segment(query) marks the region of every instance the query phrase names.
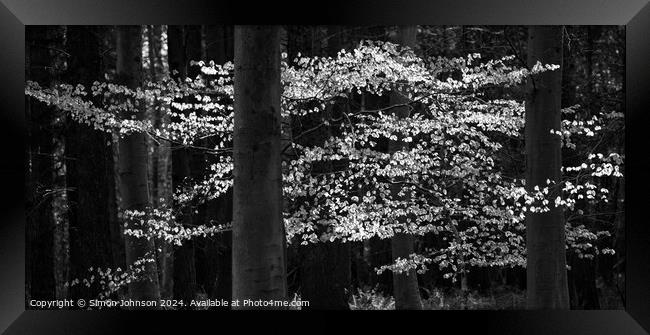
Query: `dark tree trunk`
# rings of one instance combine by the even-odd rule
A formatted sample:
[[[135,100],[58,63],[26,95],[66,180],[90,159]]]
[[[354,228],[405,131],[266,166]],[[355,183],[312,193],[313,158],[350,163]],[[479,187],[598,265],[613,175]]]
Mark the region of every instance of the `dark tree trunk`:
[[[422,309],[422,305],[417,278],[417,274],[415,270],[411,270],[405,273],[393,273],[393,292],[395,299],[395,305],[396,309],[414,309],[418,310]],[[414,253],[414,236],[408,233],[396,232],[391,241],[392,258],[396,261],[397,258],[408,259],[410,255]],[[397,34],[393,41],[405,47],[415,48],[416,40],[417,26],[405,26],[398,28]],[[389,106],[405,104],[410,102],[408,98],[404,96],[405,92],[393,91],[390,95]],[[408,150],[408,143],[399,140],[395,141],[389,140],[388,151],[390,154],[403,150]],[[399,118],[407,118],[410,113],[410,106],[404,106],[392,108],[392,112]],[[392,195],[395,199],[404,199],[398,195],[402,187],[398,184],[394,184],[390,186]],[[406,218],[401,218],[400,222],[406,224]]]
[[[206,261],[205,288],[208,295],[211,299],[223,299],[227,301],[232,300],[232,231],[225,231],[206,240],[205,253]],[[228,191],[207,208],[207,215],[208,221],[213,220],[220,224],[228,223],[232,222],[232,191]]]
[[[376,288],[392,295],[393,281],[392,273],[388,271],[384,272],[380,275],[376,273],[375,269],[383,265],[389,264],[393,261],[391,246],[391,241],[388,239],[381,239],[377,237],[373,237],[363,242],[363,260],[357,259],[357,268],[362,269],[366,268],[369,274],[368,283],[370,287]],[[385,95],[383,96],[374,95],[367,93],[361,93],[359,97],[358,105],[360,110],[371,110],[385,108],[390,102],[390,97]],[[351,38],[353,43],[360,40],[367,39],[385,40],[387,33],[386,27],[382,26],[374,26],[356,31]],[[388,150],[388,139],[380,140],[378,150]],[[367,189],[359,189],[362,194],[368,191]]]
[[[54,241],[55,227],[53,202],[63,190],[54,188],[54,135],[52,129],[56,109],[41,103],[34,103],[32,99],[26,99],[26,117],[29,131],[26,202],[26,294],[28,299],[42,299],[47,300],[56,299],[56,288],[62,283],[57,283],[56,265],[56,247]],[[31,26],[26,28],[26,78],[35,81],[47,88],[55,82],[61,71],[60,52],[63,48],[64,36],[62,27],[54,26]]]
[[[111,224],[116,223],[111,216],[116,212],[109,210],[115,193],[110,191],[114,187],[113,154],[111,135],[98,131],[88,125],[71,122],[66,133],[66,150],[70,208],[70,230],[72,274],[74,278],[83,278],[88,276],[88,268],[93,267],[115,267],[111,241]],[[83,84],[87,88],[102,77],[102,60],[100,50],[101,39],[106,31],[101,27],[69,26],[67,34],[67,48],[69,55],[69,69],[66,75],[66,82]],[[70,290],[74,297],[83,298],[93,298],[99,293],[80,285]]]
[[[309,307],[306,309],[325,310],[332,310],[349,309],[347,289],[350,290],[350,262],[349,243],[331,242],[321,242],[301,248],[302,260],[300,276],[301,282],[301,299],[309,302]]]
[[[571,309],[600,309],[598,297],[598,290],[596,286],[596,259],[581,258],[575,253],[571,252],[568,256],[567,261],[570,266],[570,270],[567,277],[569,284],[569,293]],[[565,46],[562,75],[563,88],[561,97],[563,107],[568,107],[576,104],[576,87],[578,86],[574,79],[576,70],[575,61],[572,50]],[[595,74],[593,69],[595,44],[594,43],[594,32],[592,27],[588,27],[587,47],[586,56],[586,75],[585,77],[588,82],[586,86],[586,100],[587,113],[594,116],[596,113],[594,102],[596,98],[594,90],[594,86]],[[595,207],[585,200],[585,215],[594,215]],[[586,227],[590,229],[597,229],[595,222],[587,217],[583,220]],[[573,166],[580,163],[574,162],[565,162],[566,165]]]
[[[624,291],[625,283],[624,284],[626,269],[626,240],[630,238],[625,234],[626,230],[625,209],[625,178],[619,178],[617,183],[616,210],[617,213],[615,217],[616,227],[615,237],[613,246],[616,254],[616,262],[613,268],[615,270],[616,282],[616,286],[621,298],[623,306],[625,306],[626,295]],[[626,92],[625,67],[621,67],[620,76],[622,84],[622,89],[618,96],[621,98],[621,109],[624,115],[626,112]],[[624,27],[619,27],[619,37],[622,42],[618,50],[620,50],[622,59],[626,59],[625,40],[626,32]],[[618,141],[616,148],[617,152],[625,152],[625,136]],[[625,170],[621,172],[625,175]]]
[[[145,211],[150,204],[148,188],[146,140],[143,133],[132,133],[119,139],[119,188],[121,199],[121,209],[126,210],[132,210]],[[129,266],[140,259],[154,259],[154,262],[145,262],[142,278],[130,283],[128,289],[130,297],[135,300],[156,300],[160,299],[160,293],[155,255],[154,240],[125,236],[126,262]],[[140,26],[121,26],[117,28],[116,40],[117,62],[117,72],[118,80],[128,87],[133,88],[141,85],[143,72],[141,58],[142,33]],[[144,110],[139,110],[134,113],[136,120],[143,120]],[[122,116],[130,119],[131,115],[127,114]]]
[[[200,66],[190,66],[190,61],[198,61],[202,59],[202,28],[196,25],[184,26],[184,31],[185,41],[184,45],[187,71],[188,77],[194,79],[200,72]],[[181,266],[186,268],[185,273],[189,278],[189,282],[186,286],[185,300],[195,298],[198,291],[197,266],[197,244],[206,240],[203,238],[197,238],[185,242],[183,248],[188,248],[183,251],[185,259],[185,265]],[[207,168],[206,164],[207,158],[205,152],[201,150],[192,149],[187,151],[189,163],[189,175],[192,180],[201,180],[204,176],[205,172]],[[206,219],[206,208],[205,204],[201,204],[189,212],[192,216],[190,223],[196,225],[205,223]],[[212,146],[202,139],[200,145],[207,147]],[[205,112],[201,110],[196,110],[197,115],[202,116]],[[183,260],[179,259],[175,262],[179,263]]]
[[[202,240],[201,257],[201,274],[199,278],[202,286],[210,299],[223,299],[227,301],[232,300],[232,231],[226,231]],[[203,46],[204,54],[202,58],[208,61],[213,60],[217,65],[233,60],[233,37],[234,32],[232,26],[203,26]],[[224,224],[232,222],[232,192],[228,191],[217,199],[207,202],[206,207],[205,224]]]
[[[368,284],[371,287],[375,287],[388,293],[392,294],[393,282],[393,278],[392,273],[388,271],[384,272],[379,276],[375,270],[381,266],[392,263],[393,259],[390,239],[381,239],[375,236],[363,242],[363,254],[364,260],[363,265],[366,265],[370,274]]]
[[[207,61],[213,60],[216,64],[223,64],[228,61],[232,61],[234,56],[233,53],[233,45],[234,35],[233,26],[211,25],[207,26],[203,26],[203,42],[205,55],[204,59]]]
[[[173,295],[175,299],[181,299],[188,301],[195,297],[196,289],[196,275],[194,241],[190,240],[185,240],[182,245],[174,250],[173,257],[174,262],[173,269],[174,278],[173,281]],[[172,181],[175,187],[180,186],[185,178],[190,175],[189,156],[189,150],[183,148],[172,151]],[[191,226],[193,221],[191,208],[177,208],[178,213],[177,217],[182,225],[187,226]]]
[[[233,299],[250,299],[281,300],[287,298],[285,257],[286,239],[282,215],[282,188],[280,134],[281,117],[280,110],[280,51],[279,26],[235,26],[235,104],[234,135],[233,250]]]
[[[561,97],[562,103],[562,107],[569,107],[576,104],[577,98],[576,86],[577,86],[575,77],[576,71],[576,59],[575,55],[577,50],[575,46],[573,47],[569,46],[563,47],[563,68],[561,69],[562,73],[562,92]],[[571,29],[570,27],[566,27],[566,29]],[[570,30],[568,30],[568,34],[570,34]]]
[[[120,163],[119,156],[119,138],[118,134],[113,133],[111,138],[112,156],[112,167],[113,175],[111,179],[112,183],[108,196],[109,201],[108,212],[110,224],[110,236],[113,258],[113,265],[123,269],[127,269],[126,256],[126,244],[124,232],[124,223],[119,213],[123,210],[120,190],[121,186],[119,180]],[[116,53],[117,45],[117,26],[103,26],[104,32],[101,42],[102,68],[102,73],[106,74],[111,73],[117,73],[117,57]],[[128,286],[119,289],[117,293],[119,298],[128,298]]]
[[[390,239],[383,239],[376,236],[363,241],[363,262],[359,262],[360,268],[367,267],[369,271],[369,277],[368,286],[375,287],[387,293],[392,294],[393,282],[393,277],[391,271],[386,271],[379,275],[376,273],[375,269],[383,265],[390,264],[393,260]],[[361,110],[372,110],[384,108],[390,103],[390,96],[381,96],[361,93],[359,105]],[[379,141],[378,146],[378,150],[388,150],[388,138]],[[360,194],[367,192],[366,187],[360,189]],[[375,31],[375,35],[382,35],[383,31]]]
[[[554,206],[551,200],[550,211],[543,213],[526,213],[527,277],[527,305],[529,309],[569,309],[569,304],[565,248],[566,244],[564,215],[562,209]],[[545,186],[547,178],[557,183],[561,182],[561,142],[558,136],[549,132],[553,130],[559,130],[561,122],[561,71],[547,71],[529,80],[529,94],[526,104],[525,127],[526,163],[526,187],[531,192],[535,185]],[[531,68],[538,60],[545,64],[562,64],[562,26],[534,26],[529,29],[528,63]],[[549,192],[549,199],[554,199],[560,194],[556,190]]]
[[[570,284],[569,288],[571,309],[585,309],[589,310],[596,309],[600,309],[600,306],[598,298],[598,289],[596,286],[596,274],[594,264],[595,260],[593,259],[579,258],[576,253],[572,253],[569,259],[569,264],[571,265],[571,269],[568,274],[568,280]]]
[[[349,309],[348,296],[351,278],[350,243],[342,243],[339,239],[331,242],[321,242],[300,247],[301,258],[300,275],[301,299],[309,301],[309,306],[303,308],[317,310],[340,309]],[[328,27],[327,35],[331,36],[328,41],[329,54],[334,57],[341,47],[341,32],[339,27]],[[323,145],[331,135],[330,127],[322,127],[320,131],[316,131],[305,137],[308,145]],[[334,106],[330,105],[323,114],[304,121],[311,123],[306,128],[314,126],[333,116]],[[332,171],[333,167],[331,162],[324,162],[314,166],[314,172],[321,173]],[[315,43],[310,43],[311,52],[316,52]],[[312,27],[312,35],[315,35],[316,28]],[[323,233],[323,230],[316,233]]]
[[[70,249],[68,207],[68,189],[66,172],[67,168],[67,161],[65,153],[66,149],[66,140],[65,136],[67,124],[67,119],[64,112],[58,109],[54,113],[54,117],[50,126],[52,133],[52,154],[51,158],[53,167],[52,174],[52,213],[54,226],[53,235],[53,250],[55,289],[55,295],[56,299],[67,299],[68,291],[67,283],[70,278]],[[67,27],[62,27],[57,29],[58,39],[61,44],[52,46],[55,50],[59,47],[64,48],[67,41]],[[61,73],[67,69],[67,64],[63,59],[61,52],[54,57],[54,64],[59,64]],[[57,75],[55,81],[58,81],[61,75]]]
[[[172,206],[172,175],[171,146],[169,141],[161,139],[157,141],[149,140],[148,144],[152,146],[150,168],[152,172],[150,176],[152,188],[152,204],[158,208]],[[163,33],[163,25],[147,26],[147,34],[149,46],[148,53],[150,62],[149,73],[150,80],[159,81],[168,77],[169,73],[167,63],[162,54],[163,42],[162,37]],[[171,299],[173,295],[173,245],[168,241],[162,238],[155,241],[157,253],[157,262],[161,294],[162,299]],[[155,101],[150,107],[149,117],[157,128],[170,123],[169,113],[169,107]]]
[[[183,80],[188,77],[193,77],[197,74],[196,67],[190,67],[190,61],[200,59],[201,45],[200,31],[197,27],[181,26],[168,26],[168,50],[170,70],[173,78]],[[190,300],[194,298],[197,291],[195,250],[194,240],[185,240],[182,245],[174,250],[174,262],[173,269],[174,277],[173,284],[174,298],[179,299]],[[174,190],[180,188],[185,180],[186,183],[192,176],[192,151],[187,147],[176,145],[172,150],[172,181]],[[192,226],[194,219],[193,208],[177,208],[181,224],[185,226]]]
[[[625,306],[626,298],[625,292],[626,254],[625,216],[625,178],[620,178],[617,184],[616,206],[615,208],[617,213],[615,217],[616,229],[616,233],[613,246],[616,254],[616,262],[611,269],[613,272],[614,285],[621,299],[622,306]]]

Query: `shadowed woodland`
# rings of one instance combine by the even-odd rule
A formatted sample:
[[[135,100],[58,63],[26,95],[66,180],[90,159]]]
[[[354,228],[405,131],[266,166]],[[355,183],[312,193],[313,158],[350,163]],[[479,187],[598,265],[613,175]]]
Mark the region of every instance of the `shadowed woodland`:
[[[157,306],[117,308],[190,309],[270,308],[275,309],[623,309],[625,304],[624,137],[625,29],[615,26],[168,26],[26,26],[26,118],[28,127],[26,161],[26,308],[42,308],[32,302],[61,299],[158,301]],[[277,302],[252,306],[225,306],[214,302],[239,299]],[[111,307],[83,306],[91,310]]]

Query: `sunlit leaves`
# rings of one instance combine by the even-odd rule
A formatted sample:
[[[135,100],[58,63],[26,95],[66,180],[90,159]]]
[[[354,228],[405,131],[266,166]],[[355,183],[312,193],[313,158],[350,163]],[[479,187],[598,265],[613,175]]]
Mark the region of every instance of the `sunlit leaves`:
[[[374,237],[390,238],[397,232],[418,235],[435,234],[441,242],[437,250],[425,250],[381,267],[379,271],[427,271],[427,264],[436,264],[449,279],[473,266],[525,266],[524,220],[527,214],[547,211],[554,206],[561,207],[574,218],[585,201],[609,201],[609,188],[599,184],[598,179],[622,177],[623,155],[589,151],[579,165],[564,167],[562,180],[549,180],[543,185],[532,185],[527,192],[521,175],[511,176],[505,165],[515,160],[504,153],[507,140],[523,141],[524,101],[488,97],[484,91],[496,87],[506,89],[521,84],[530,76],[559,69],[557,65],[537,63],[531,70],[516,66],[513,56],[484,61],[478,53],[459,58],[421,59],[410,50],[391,43],[365,41],[352,50],[342,50],[334,57],[298,57],[290,63],[282,57],[282,116],[296,120],[317,116],[331,132],[321,145],[307,145],[299,140],[299,134],[285,132],[283,136],[292,154],[285,152],[283,163],[284,220],[288,242],[298,244],[361,241]],[[227,223],[217,223],[213,226],[184,227],[176,222],[176,214],[186,208],[223,196],[232,185],[233,76],[234,64],[195,63],[202,71],[198,77],[175,81],[168,78],[133,89],[110,83],[95,83],[89,90],[81,86],[61,85],[47,89],[28,81],[25,94],[69,112],[73,120],[119,136],[141,131],[157,141],[169,141],[177,147],[187,146],[208,153],[209,167],[203,177],[185,180],[174,189],[173,206],[124,213],[125,234],[145,238],[161,238],[178,245],[190,238],[210,235],[228,229]],[[576,145],[620,126],[621,113],[603,113],[585,120],[577,118],[576,106],[565,109],[561,129],[549,130],[560,137],[565,148],[575,149]],[[594,241],[605,236],[605,232],[594,232],[567,220],[567,245],[584,256],[612,252],[608,249],[598,250]],[[394,116],[394,105],[372,110],[361,106],[351,108],[351,102],[361,94],[380,96],[397,91],[407,99],[408,116]],[[134,118],[146,106],[155,106],[171,120],[158,126]],[[409,144],[390,154],[382,144],[389,140]],[[333,113],[324,113],[334,105],[343,103],[350,107]],[[332,168],[322,172],[314,167],[328,163]]]

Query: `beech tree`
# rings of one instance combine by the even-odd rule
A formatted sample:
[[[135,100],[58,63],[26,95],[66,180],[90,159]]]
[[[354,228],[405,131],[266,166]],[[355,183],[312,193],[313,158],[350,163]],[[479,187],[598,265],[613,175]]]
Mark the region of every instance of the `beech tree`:
[[[153,206],[158,208],[171,205],[173,200],[171,145],[170,141],[164,139],[156,140],[147,136],[147,142],[150,156],[149,165],[150,192]],[[169,59],[162,54],[166,51],[169,55],[169,33],[165,26],[146,26],[144,37],[146,41],[144,65],[147,65],[148,81],[162,81],[169,77]],[[174,268],[173,245],[164,239],[156,239],[155,244],[157,251],[157,262],[161,299],[171,299],[173,295],[173,282]],[[159,127],[170,122],[170,114],[166,105],[154,101],[149,103],[146,118],[151,120],[155,127]]]
[[[281,126],[280,103],[281,90],[280,81],[280,54],[279,27],[265,26],[236,26],[235,31],[234,125],[233,132],[233,190],[233,299],[286,300],[285,236],[282,218],[282,187],[280,133]]]
[[[148,189],[147,164],[147,157],[145,137],[144,133],[131,133],[119,139],[119,187],[122,209],[129,211],[144,211],[150,204]],[[128,286],[129,295],[132,299],[145,300],[158,300],[160,296],[157,268],[155,258],[154,242],[150,239],[142,239],[129,235],[125,236],[126,259],[127,265],[143,263],[141,276],[136,280],[131,281]],[[117,29],[116,35],[117,61],[116,65],[118,80],[127,87],[135,88],[142,84],[141,44],[142,38],[141,26],[122,26]],[[135,113],[128,111],[123,112],[121,117],[125,119],[143,120],[141,109],[145,106],[139,106],[135,101]]]
[[[529,309],[569,309],[569,301],[567,281],[565,220],[562,208],[552,205],[547,212],[539,213],[531,213],[526,216],[527,284],[527,303]],[[562,77],[560,71],[541,73],[537,78],[530,79],[528,84],[529,90],[528,98],[526,102],[525,125],[526,163],[526,183],[528,191],[532,191],[535,186],[547,184],[547,180],[559,184],[561,177],[562,158],[561,153],[561,139],[553,133],[561,129],[561,87]],[[563,26],[535,26],[529,28],[528,66],[532,67],[538,62],[562,65]],[[549,192],[551,198],[558,196],[560,191],[553,187]]]
[[[566,215],[560,226],[567,237],[553,247],[588,258],[613,253],[606,243],[610,227],[574,224],[584,218],[584,201],[602,210],[610,199],[608,179],[620,178],[624,156],[597,146],[580,149],[590,138],[619,129],[621,114],[607,110],[585,117],[575,105],[560,110],[565,119],[544,131],[562,149],[575,152],[575,161],[560,166],[561,178],[523,179],[525,167],[510,149],[530,137],[525,97],[517,95],[526,80],[543,82],[546,74],[559,72],[560,63],[532,60],[526,69],[517,55],[486,59],[476,53],[454,58],[417,56],[411,48],[390,42],[365,41],[322,58],[313,43],[309,58],[296,52],[292,61],[280,52],[276,27],[237,27],[235,63],[194,62],[201,72],[199,76],[164,78],[132,87],[97,80],[91,86],[60,84],[44,88],[29,80],[25,94],[67,112],[74,121],[93,125],[96,130],[111,133],[123,140],[137,134],[201,152],[209,168],[175,183],[172,206],[152,205],[123,211],[126,236],[144,241],[163,239],[177,247],[231,229],[226,215],[187,224],[183,212],[199,217],[203,214],[190,211],[214,200],[224,201],[233,190],[233,299],[287,299],[285,244],[293,251],[313,245],[312,250],[377,240],[407,247],[372,271],[379,274],[390,270],[396,278],[409,278],[411,292],[417,292],[416,274],[434,276],[445,285],[454,285],[459,277],[469,289],[468,273],[478,268],[525,268],[527,262],[526,223],[558,210]],[[107,294],[144,276],[142,265],[152,258],[145,254],[126,269],[90,270],[86,286],[99,282]],[[171,117],[168,124],[124,116],[140,113],[144,103]],[[332,274],[336,284],[310,280],[310,288],[335,288],[344,281]],[[398,239],[408,235],[419,241],[417,248]],[[350,304],[358,309],[358,300],[367,293],[355,293]],[[330,261],[336,258],[324,252],[314,252]],[[280,126],[281,120],[290,120],[291,127]],[[371,105],[362,98],[377,97]]]

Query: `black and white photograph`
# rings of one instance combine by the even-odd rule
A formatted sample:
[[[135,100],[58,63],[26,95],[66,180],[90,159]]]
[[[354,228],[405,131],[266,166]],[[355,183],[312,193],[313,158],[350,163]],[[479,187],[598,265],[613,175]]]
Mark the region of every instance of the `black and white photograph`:
[[[0,334],[92,335],[239,332],[329,332],[372,333],[389,331],[476,334],[648,335],[650,331],[650,228],[647,213],[650,187],[647,132],[650,100],[650,5],[647,0],[546,0],[454,0],[363,0],[322,2],[199,0],[0,0],[0,141],[4,144],[0,167]]]
[[[625,75],[626,65],[626,28],[621,25],[414,25],[25,25],[25,294],[26,310],[488,310],[622,310],[626,309]]]

